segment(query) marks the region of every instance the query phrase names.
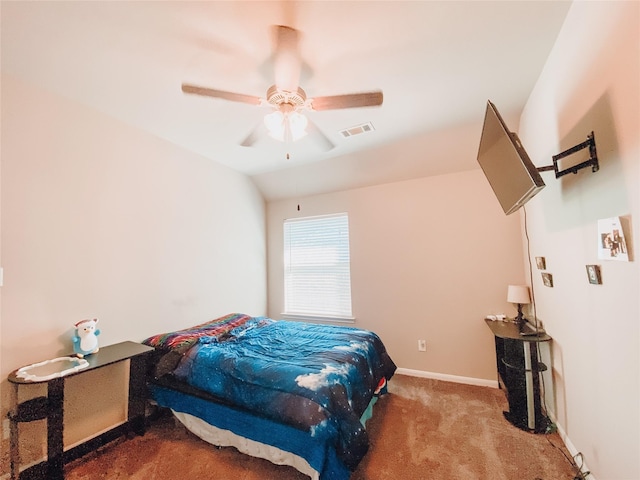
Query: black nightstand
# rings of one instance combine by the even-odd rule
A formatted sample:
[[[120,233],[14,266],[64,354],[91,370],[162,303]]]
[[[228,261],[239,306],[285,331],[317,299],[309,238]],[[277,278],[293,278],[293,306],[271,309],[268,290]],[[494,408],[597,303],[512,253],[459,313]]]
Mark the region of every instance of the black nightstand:
[[[519,428],[537,433],[544,433],[551,423],[547,416],[543,413],[540,384],[540,373],[547,370],[547,366],[539,360],[538,346],[539,342],[548,342],[552,340],[550,336],[543,332],[533,335],[521,335],[518,326],[512,322],[485,320],[494,335],[499,386],[505,391],[509,406],[509,411],[504,413],[506,419]]]

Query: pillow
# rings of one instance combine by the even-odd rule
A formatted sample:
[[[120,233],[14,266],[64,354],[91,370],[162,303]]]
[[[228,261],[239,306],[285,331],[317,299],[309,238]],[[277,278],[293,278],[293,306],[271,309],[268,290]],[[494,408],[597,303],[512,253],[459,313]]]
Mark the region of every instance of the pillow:
[[[156,379],[173,372],[189,349],[196,343],[214,343],[227,340],[241,334],[244,330],[258,326],[263,326],[274,321],[265,317],[253,317],[238,313],[232,313],[214,320],[182,330],[159,334],[146,339],[141,343],[154,347],[158,353],[153,371],[153,375]]]
[[[155,335],[144,340],[142,343],[162,350],[167,351],[177,348],[190,348],[197,339],[201,337],[211,337],[220,335],[228,332],[252,319],[249,315],[234,313],[208,322],[181,330]]]

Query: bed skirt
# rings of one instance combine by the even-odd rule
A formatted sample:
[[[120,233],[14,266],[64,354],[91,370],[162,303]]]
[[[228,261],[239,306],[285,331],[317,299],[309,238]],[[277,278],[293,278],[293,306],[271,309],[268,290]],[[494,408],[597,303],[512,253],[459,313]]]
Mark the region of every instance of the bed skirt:
[[[207,442],[221,446],[233,446],[243,453],[269,460],[276,464],[291,466],[314,480],[348,480],[352,473],[337,456],[334,446],[323,440],[315,438],[308,432],[239,410],[226,405],[216,403],[161,386],[151,384],[151,397],[159,406],[171,409],[179,420],[192,432]],[[237,443],[221,443],[209,440],[206,430],[210,430],[211,439],[215,439],[219,430],[230,432],[222,437],[223,441]],[[188,420],[185,424],[186,415],[196,418],[198,422]],[[365,413],[370,413],[370,408]]]
[[[275,464],[290,466],[310,477],[311,480],[319,480],[319,473],[311,467],[307,461],[303,458],[290,452],[282,450],[274,446],[268,445],[237,435],[231,431],[218,428],[196,417],[186,413],[172,410],[176,418],[191,432],[205,441],[213,445],[224,447],[234,447],[242,453],[255,457],[265,459]]]

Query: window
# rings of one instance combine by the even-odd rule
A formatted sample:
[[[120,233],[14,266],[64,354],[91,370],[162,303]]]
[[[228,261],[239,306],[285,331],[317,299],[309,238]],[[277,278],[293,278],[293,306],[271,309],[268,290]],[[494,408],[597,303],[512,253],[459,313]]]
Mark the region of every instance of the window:
[[[284,221],[284,275],[285,315],[324,318],[335,318],[352,320],[350,272],[350,260],[348,215],[344,213],[335,215],[290,219]]]

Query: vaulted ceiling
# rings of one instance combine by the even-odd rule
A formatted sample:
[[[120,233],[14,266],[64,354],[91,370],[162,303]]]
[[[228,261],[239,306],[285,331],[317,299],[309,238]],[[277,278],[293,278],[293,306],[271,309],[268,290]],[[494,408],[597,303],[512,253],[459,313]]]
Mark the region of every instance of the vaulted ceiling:
[[[267,200],[319,193],[477,168],[476,156],[486,101],[492,99],[512,129],[516,130],[518,118],[552,48],[571,2],[561,1],[195,1],[1,2],[1,71],[80,103],[252,177]],[[182,93],[182,82],[262,97],[274,82],[273,25],[288,25],[300,32],[299,51],[304,62],[300,82],[309,97],[383,90],[383,106],[311,112],[306,115],[336,147],[325,152],[313,134],[288,145],[266,137],[250,148],[239,145],[270,110],[263,107]],[[373,131],[345,138],[341,131],[371,121]]]

